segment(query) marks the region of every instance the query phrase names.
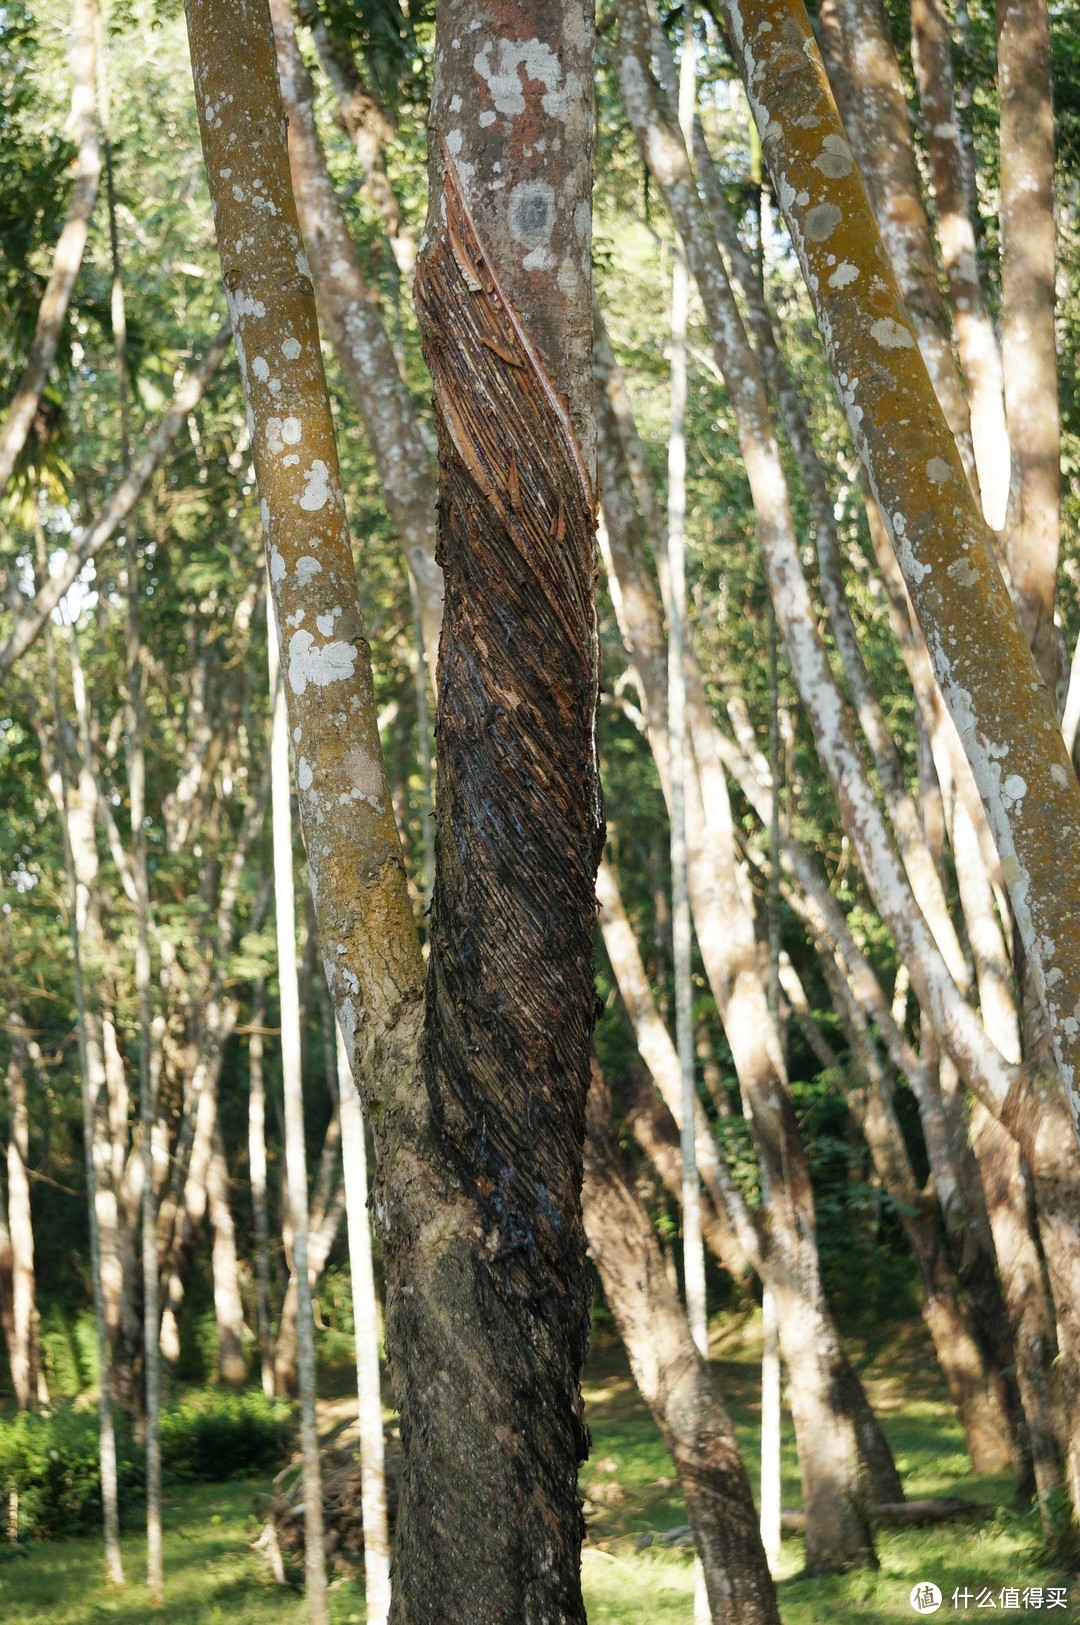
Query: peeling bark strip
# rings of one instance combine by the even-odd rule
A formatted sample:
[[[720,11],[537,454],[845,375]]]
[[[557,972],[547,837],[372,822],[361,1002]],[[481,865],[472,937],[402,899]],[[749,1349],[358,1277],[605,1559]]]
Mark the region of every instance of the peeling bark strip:
[[[392,1305],[388,1324],[414,1352],[402,1422],[404,1456],[398,1551],[410,1550],[403,1592],[395,1570],[394,1618],[522,1622],[584,1621],[578,1570],[582,1524],[575,1477],[588,1448],[578,1381],[587,1338],[588,1300],[580,1194],[593,1010],[594,879],[603,830],[594,748],[596,653],[593,486],[571,420],[479,237],[453,159],[442,143],[442,193],[436,191],[414,289],[427,360],[433,377],[440,450],[440,553],[446,592],[439,684],[436,867],[427,991],[426,1076],[448,1176],[471,1196],[473,1235],[443,1246],[440,1291]],[[481,1527],[493,1543],[484,1575],[470,1553]],[[440,1604],[433,1614],[425,1571],[439,1578]]]
[[[783,210],[798,252],[854,439],[887,524],[946,701],[971,763],[1000,854],[1014,913],[1049,1020],[1054,1049],[1076,1124],[1080,1119],[1080,816],[1080,793],[1051,708],[990,551],[989,535],[972,499],[952,436],[939,409],[841,126],[802,0],[723,0],[736,53]]]

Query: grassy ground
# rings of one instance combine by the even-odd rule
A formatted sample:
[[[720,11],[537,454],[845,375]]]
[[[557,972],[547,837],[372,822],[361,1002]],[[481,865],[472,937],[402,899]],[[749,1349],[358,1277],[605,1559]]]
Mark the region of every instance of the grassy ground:
[[[890,1437],[909,1496],[960,1494],[999,1509],[991,1521],[977,1528],[960,1525],[879,1535],[880,1570],[824,1580],[800,1580],[801,1542],[785,1541],[779,1584],[784,1625],[898,1625],[916,1618],[908,1597],[915,1582],[932,1579],[946,1596],[937,1618],[1080,1622],[1080,1582],[1039,1562],[1034,1521],[1009,1509],[1010,1482],[970,1475],[960,1433],[935,1379],[935,1367],[919,1327],[894,1329],[882,1351],[861,1350],[863,1375]],[[685,1509],[665,1450],[633,1387],[617,1348],[601,1336],[585,1382],[594,1453],[583,1474],[589,1532],[584,1558],[584,1584],[591,1625],[686,1625],[692,1617],[693,1574],[684,1535]],[[299,1625],[305,1616],[301,1599],[272,1585],[249,1543],[257,1531],[252,1505],[263,1483],[241,1481],[219,1486],[173,1488],[166,1496],[167,1607],[157,1618],[165,1625]],[[5,1625],[88,1625],[97,1620],[144,1625],[150,1613],[140,1584],[112,1594],[103,1584],[99,1541],[78,1539],[0,1552],[0,1620]],[[738,1325],[714,1340],[712,1355],[755,1479],[757,1352],[753,1326]],[[1001,1608],[1003,1587],[1068,1585],[1067,1609]],[[331,1591],[333,1625],[364,1625],[363,1588],[340,1580]],[[134,1529],[124,1539],[125,1564],[132,1579],[142,1573],[146,1548]],[[798,1504],[798,1481],[790,1436],[785,1441],[784,1505]],[[954,1611],[951,1598],[958,1586],[973,1593],[967,1610]],[[994,1612],[975,1604],[985,1587],[994,1596]],[[327,1406],[327,1422],[341,1417],[341,1402]]]

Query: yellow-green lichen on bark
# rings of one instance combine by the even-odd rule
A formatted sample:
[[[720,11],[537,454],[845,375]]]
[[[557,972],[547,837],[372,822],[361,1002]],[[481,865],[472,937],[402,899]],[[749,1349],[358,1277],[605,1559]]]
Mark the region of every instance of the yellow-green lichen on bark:
[[[1080,1048],[1080,794],[1049,703],[990,550],[988,533],[971,495],[955,442],[945,423],[879,236],[865,189],[854,163],[846,174],[823,173],[819,159],[839,153],[843,132],[802,0],[726,0],[736,53],[779,198],[800,258],[849,425],[887,526],[948,708],[964,742],[1001,856],[1013,908],[1049,1018],[1057,1061],[1077,1118]],[[840,287],[831,279],[840,266],[853,268]]]

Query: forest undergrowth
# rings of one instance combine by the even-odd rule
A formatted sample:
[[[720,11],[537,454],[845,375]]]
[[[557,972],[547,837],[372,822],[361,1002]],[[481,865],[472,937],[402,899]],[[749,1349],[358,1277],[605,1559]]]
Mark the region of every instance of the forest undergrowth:
[[[1072,1625],[1080,1616],[1074,1607],[1046,1609],[1050,1588],[1068,1582],[1040,1553],[1037,1518],[1017,1508],[1010,1477],[974,1475],[922,1326],[916,1322],[892,1324],[853,1344],[861,1376],[887,1431],[909,1499],[955,1495],[990,1508],[985,1522],[878,1533],[879,1571],[802,1580],[802,1541],[785,1538],[778,1587],[784,1625],[827,1625],[840,1620],[866,1625],[898,1625],[913,1618],[909,1591],[920,1580],[934,1581],[945,1597],[941,1618],[988,1617],[976,1598],[990,1594],[998,1622],[1044,1617]],[[583,1563],[584,1588],[591,1625],[684,1625],[693,1607],[693,1572],[685,1507],[666,1449],[634,1386],[616,1338],[603,1328],[596,1333],[584,1385],[593,1446],[581,1477],[588,1531]],[[268,1487],[265,1475],[212,1484],[174,1483],[166,1489],[166,1558],[171,1582],[166,1607],[151,1616],[163,1625],[291,1625],[304,1619],[303,1597],[274,1583],[265,1560],[252,1546],[259,1533],[258,1507]],[[150,1617],[143,1585],[129,1585],[121,1596],[103,1585],[97,1531],[89,1536],[22,1545],[0,1551],[0,1616],[6,1625],[85,1625],[98,1620],[141,1625]],[[756,1314],[714,1325],[711,1354],[722,1391],[728,1400],[752,1481],[757,1479],[760,1330]],[[362,1578],[339,1578],[330,1589],[331,1625],[365,1625]],[[800,1486],[789,1424],[784,1433],[784,1507],[798,1507]],[[132,1506],[123,1535],[134,1573],[141,1571],[144,1539],[140,1508]],[[1002,1592],[1042,1587],[1043,1606],[1001,1607]],[[322,1402],[323,1431],[339,1428],[349,1401],[340,1396]],[[333,1371],[325,1372],[324,1391],[333,1389]]]

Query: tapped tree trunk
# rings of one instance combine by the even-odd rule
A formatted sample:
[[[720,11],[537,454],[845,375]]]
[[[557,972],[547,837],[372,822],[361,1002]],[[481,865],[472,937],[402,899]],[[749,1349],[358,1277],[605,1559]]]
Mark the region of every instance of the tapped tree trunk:
[[[589,308],[592,28],[585,10],[549,2],[532,10],[520,37],[502,14],[443,8],[438,19],[431,225],[418,285],[442,435],[441,542],[451,583],[442,654],[438,842],[424,1054],[420,1047],[423,969],[378,741],[377,719],[309,278],[292,199],[267,0],[187,0],[200,128],[252,437],[274,602],[286,644],[286,693],[320,947],[351,1066],[374,1127],[377,1157],[374,1202],[387,1274],[387,1353],[402,1420],[402,1460],[391,1620],[435,1625],[582,1620],[577,1466],[586,1449],[578,1380],[588,1318],[579,1187],[592,1020],[593,881],[601,824],[593,745],[596,678]],[[532,144],[548,128],[546,157]]]
[[[403,1464],[398,1546],[415,1554],[405,1585],[396,1579],[392,1619],[421,1617],[416,1580],[429,1564],[451,1578],[460,1618],[583,1621],[578,1565],[582,1526],[573,1483],[587,1444],[577,1379],[587,1334],[588,1294],[579,1193],[592,1020],[593,881],[603,833],[592,733],[597,681],[591,348],[592,13],[572,0],[545,0],[522,15],[464,0],[444,0],[437,14],[429,218],[416,276],[416,303],[434,390],[440,453],[440,548],[446,593],[440,662],[435,883],[431,913],[426,1032],[426,1081],[446,1138],[447,1166],[469,1179],[482,1242],[480,1263],[451,1248],[438,1292],[388,1304],[388,1332],[422,1349],[401,1426],[418,1448]],[[456,1495],[463,1516],[482,1478],[484,1499],[504,1508],[502,1572],[483,1598],[474,1592],[461,1541],[476,1542],[476,1508],[463,1524],[440,1511]],[[431,1434],[451,1427],[481,1416],[494,1425],[465,1484]],[[500,1439],[503,1429],[530,1442],[529,1469]],[[461,1331],[464,1323],[487,1322],[484,1343]],[[499,1375],[479,1364],[487,1349],[498,1350]],[[441,1322],[454,1303],[452,1341]]]

